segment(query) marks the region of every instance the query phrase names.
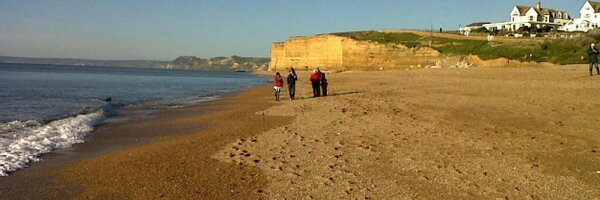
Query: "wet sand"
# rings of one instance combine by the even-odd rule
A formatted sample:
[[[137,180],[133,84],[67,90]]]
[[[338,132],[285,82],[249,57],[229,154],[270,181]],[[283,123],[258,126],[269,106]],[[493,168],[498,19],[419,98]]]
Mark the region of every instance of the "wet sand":
[[[330,97],[312,98],[307,73],[302,72],[298,84],[298,99],[294,101],[285,100],[287,90],[283,91],[283,102],[273,102],[271,86],[259,87],[218,101],[166,112],[153,119],[111,127],[108,132],[137,133],[181,133],[176,136],[135,147],[119,149],[61,166],[48,182],[32,190],[18,189],[34,198],[119,199],[422,199],[597,199],[600,195],[600,76],[589,77],[585,66],[562,66],[545,68],[497,68],[433,69],[375,72],[348,72],[329,74]],[[209,114],[197,114],[208,110]]]
[[[65,196],[69,197],[78,192],[78,188],[72,187],[65,187],[63,183],[56,182],[56,172],[75,162],[104,154],[105,153],[131,147],[150,143],[157,140],[164,139],[175,136],[194,133],[208,126],[207,124],[198,123],[189,125],[184,127],[162,125],[158,127],[163,131],[149,131],[149,129],[139,129],[139,126],[147,126],[147,123],[161,121],[166,117],[171,118],[183,115],[201,115],[213,111],[207,107],[201,104],[192,110],[175,110],[158,113],[158,119],[154,115],[134,116],[129,116],[135,118],[128,120],[115,123],[110,123],[99,125],[94,132],[87,136],[85,143],[79,144],[75,144],[72,148],[59,150],[50,153],[44,154],[40,157],[41,161],[31,163],[30,167],[12,173],[7,177],[0,177],[0,197],[11,199],[55,199],[60,196]],[[127,116],[119,116],[126,119]]]

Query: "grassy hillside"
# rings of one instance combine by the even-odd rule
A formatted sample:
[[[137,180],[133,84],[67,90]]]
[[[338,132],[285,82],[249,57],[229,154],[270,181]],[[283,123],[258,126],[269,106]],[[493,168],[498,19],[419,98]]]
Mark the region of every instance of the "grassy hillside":
[[[387,33],[372,31],[360,32],[336,33],[336,35],[352,38],[358,40],[362,40],[375,42],[383,44],[389,43],[402,44],[409,47],[429,46],[445,54],[452,55],[477,55],[483,59],[493,59],[502,57],[516,60],[525,61],[548,62],[559,64],[569,64],[584,63],[580,59],[580,55],[586,55],[586,48],[589,43],[596,41],[600,38],[600,34],[591,33],[582,37],[571,39],[518,39],[506,40],[501,36],[497,36],[495,40],[491,42],[479,39],[463,38],[459,36],[451,37],[423,34],[420,35],[408,32],[404,33]]]
[[[423,37],[415,34],[409,33],[383,33],[371,31],[367,31],[363,32],[358,32],[336,33],[335,35],[346,37],[349,37],[356,40],[364,40],[371,41],[384,44],[389,43],[393,43],[402,44],[408,47],[417,47],[421,45],[420,41]]]

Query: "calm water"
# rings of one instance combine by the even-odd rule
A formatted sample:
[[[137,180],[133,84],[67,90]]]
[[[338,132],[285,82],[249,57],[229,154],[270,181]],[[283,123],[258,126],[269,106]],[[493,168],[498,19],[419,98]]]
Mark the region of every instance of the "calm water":
[[[39,154],[48,152],[61,148],[69,148],[72,144],[85,142],[85,135],[92,131],[95,125],[120,118],[116,113],[130,113],[146,114],[150,111],[181,106],[203,101],[218,99],[221,93],[236,91],[268,82],[270,78],[260,77],[245,73],[225,72],[211,72],[133,68],[93,67],[14,64],[0,64],[0,176],[27,166],[31,161],[36,161]],[[104,101],[110,97],[110,102]]]

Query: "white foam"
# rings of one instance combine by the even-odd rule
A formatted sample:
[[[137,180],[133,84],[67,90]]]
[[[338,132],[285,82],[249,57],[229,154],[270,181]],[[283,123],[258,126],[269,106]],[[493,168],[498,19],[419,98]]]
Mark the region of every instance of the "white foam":
[[[39,155],[45,153],[58,149],[71,147],[74,143],[83,143],[85,135],[92,131],[94,126],[98,124],[104,117],[104,112],[100,110],[93,113],[71,117],[54,121],[47,124],[42,124],[33,120],[21,122],[22,121],[16,121],[0,124],[0,176],[7,176],[9,172],[15,171],[27,167],[31,162],[39,160]]]
[[[221,99],[221,97],[217,95],[213,95],[211,96],[206,96],[198,98],[199,97],[194,97],[184,98],[178,101],[178,105],[174,105],[169,107],[170,108],[179,108],[184,107],[195,104],[205,102],[213,101]]]

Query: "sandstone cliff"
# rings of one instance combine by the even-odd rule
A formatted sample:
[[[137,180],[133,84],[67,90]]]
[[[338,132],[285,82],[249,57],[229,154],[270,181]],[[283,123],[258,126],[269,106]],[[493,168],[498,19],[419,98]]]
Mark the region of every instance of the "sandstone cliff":
[[[284,42],[273,43],[271,51],[271,61],[269,67],[270,71],[282,70],[286,68],[293,67],[300,69],[313,69],[317,67],[326,70],[370,70],[393,69],[403,69],[411,65],[423,65],[432,64],[442,58],[442,54],[435,50],[427,47],[409,48],[400,44],[382,44],[366,41],[360,41],[345,37],[328,34],[313,36],[291,38]]]
[[[168,64],[166,68],[175,69],[203,70],[212,71],[266,71],[269,60],[268,58],[263,58],[241,57],[236,55],[228,57],[216,57],[208,59],[203,59],[193,56],[181,56],[176,59],[169,64]]]

